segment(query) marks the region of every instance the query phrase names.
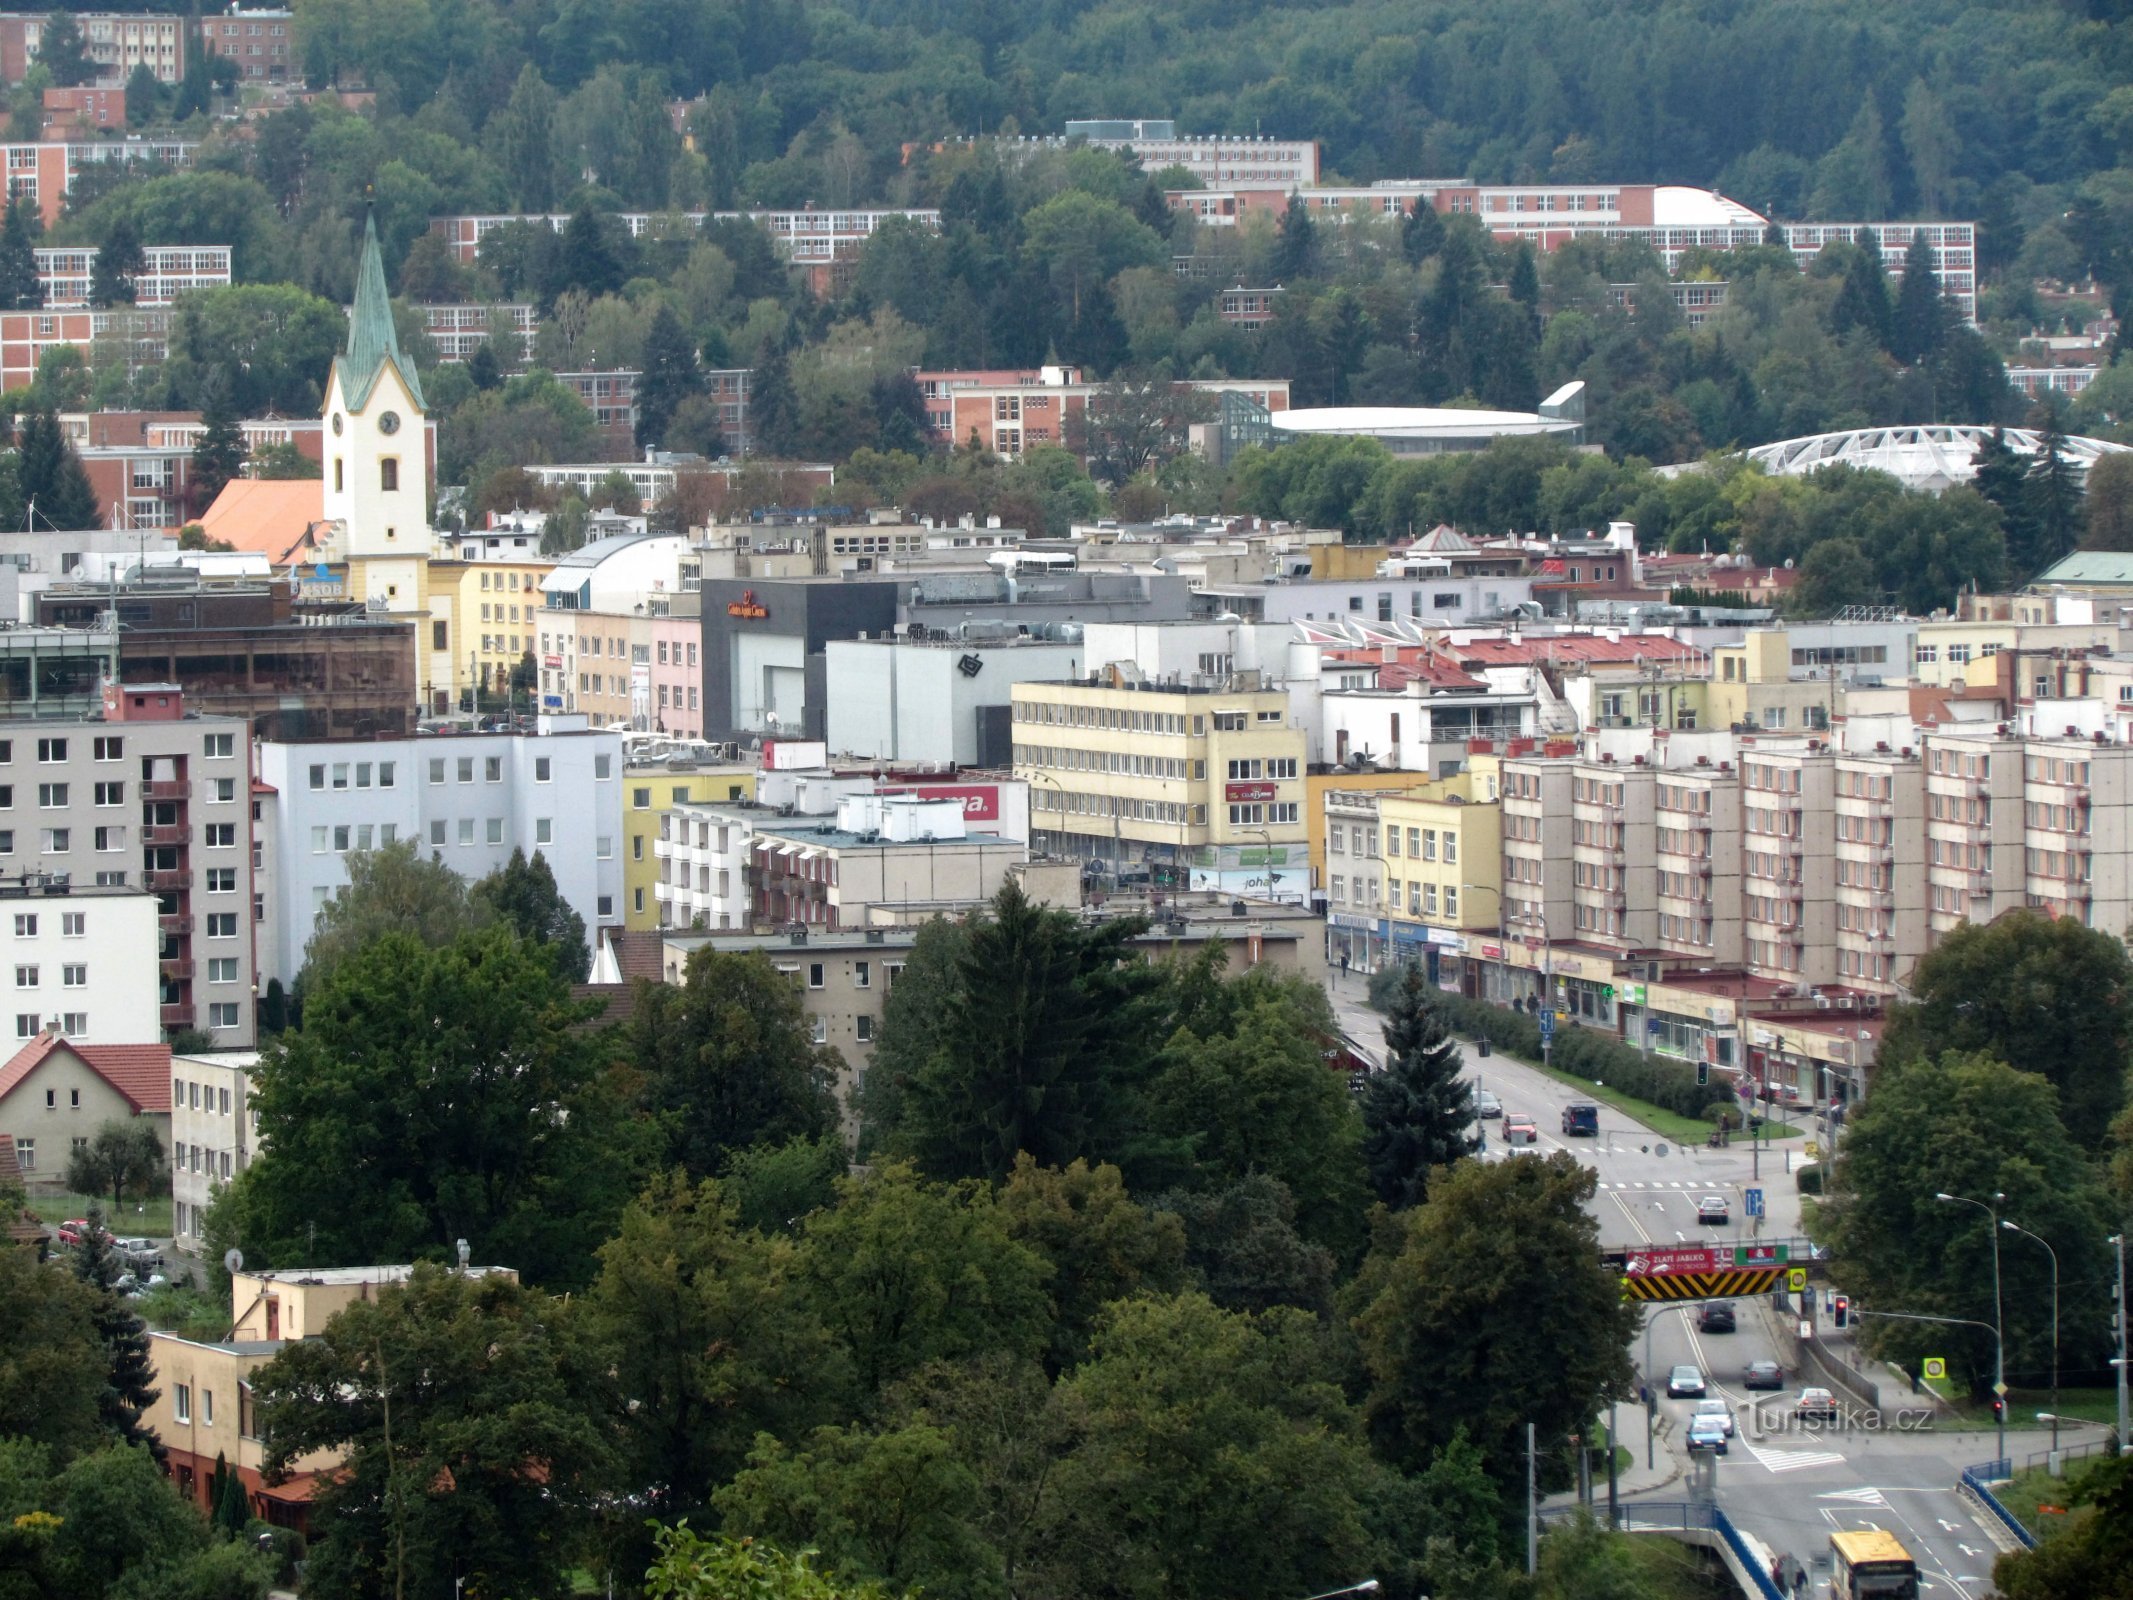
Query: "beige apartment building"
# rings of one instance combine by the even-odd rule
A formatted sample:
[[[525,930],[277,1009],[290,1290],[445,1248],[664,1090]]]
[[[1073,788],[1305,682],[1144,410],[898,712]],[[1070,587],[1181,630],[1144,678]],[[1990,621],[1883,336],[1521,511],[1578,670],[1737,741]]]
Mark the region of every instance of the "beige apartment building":
[[[1739,779],[1732,762],[1700,758],[1691,768],[1662,770],[1654,781],[1655,943],[1664,950],[1714,965],[1737,965],[1742,959],[1742,896],[1741,799]]]
[[[1833,772],[1833,861],[1828,864],[1834,899],[1834,974],[1836,983],[1890,998],[1928,947],[1926,855],[1928,847],[1922,763],[1915,748],[1891,750],[1884,746],[1870,752],[1837,754]],[[1822,876],[1822,863],[1810,863],[1808,870]]]
[[[1783,983],[1812,985],[1834,982],[1835,902],[1833,892],[1833,753],[1813,740],[1803,749],[1769,750],[1743,741],[1739,756],[1743,857],[1742,909],[1745,965],[1751,973]]]
[[[1964,922],[1987,922],[2006,911],[2025,904],[2023,797],[2023,742],[2005,731],[2005,724],[1969,729],[1946,729],[1926,737],[1924,747],[1927,835],[1928,947]]]
[[[1308,892],[1308,819],[1304,814],[1307,734],[1290,724],[1288,696],[1279,690],[1225,689],[1120,680],[1102,683],[1024,683],[1013,687],[1014,774],[1031,782],[1032,846],[1054,854],[1121,863],[1171,862],[1212,876],[1198,887],[1260,891],[1253,872],[1281,871],[1295,898]]]
[[[210,1055],[175,1056],[172,1060],[171,1164],[173,1199],[173,1243],[178,1250],[198,1254],[203,1247],[202,1231],[207,1213],[218,1191],[246,1169],[258,1149],[257,1113],[250,1103],[250,1074],[258,1059],[257,1051],[235,1051]]]

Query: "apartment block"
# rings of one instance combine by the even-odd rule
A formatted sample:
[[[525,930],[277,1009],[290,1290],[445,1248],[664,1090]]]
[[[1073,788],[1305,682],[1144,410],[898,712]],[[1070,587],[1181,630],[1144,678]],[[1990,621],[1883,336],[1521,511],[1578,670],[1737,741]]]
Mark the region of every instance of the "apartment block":
[[[2023,741],[2002,730],[2005,724],[1979,730],[1945,729],[1928,735],[1924,742],[1929,948],[1965,921],[1981,924],[2027,902],[2025,864],[2026,834],[2023,815]]]
[[[663,822],[654,853],[666,866],[655,887],[663,926],[712,930],[797,927],[837,930],[913,924],[938,914],[956,914],[989,900],[1030,853],[1023,842],[968,828],[961,800],[865,793],[844,795],[831,815],[802,815],[788,808],[677,805]]]
[[[1805,749],[1767,750],[1743,740],[1739,755],[1742,817],[1744,961],[1749,972],[1779,982],[1810,986],[1835,982],[1836,903],[1834,893],[1834,754],[1811,739]]]
[[[1834,877],[1834,976],[1840,984],[1890,997],[1929,947],[1926,863],[1928,844],[1923,766],[1915,748],[1890,749],[1884,745],[1871,752],[1842,752],[1835,757],[1833,780],[1833,873],[1818,862],[1808,867],[1817,877]]]
[[[19,1046],[48,1030],[80,1045],[135,1045],[157,1042],[164,1036],[157,991],[147,976],[156,970],[163,941],[157,898],[142,886],[75,884],[69,875],[33,872],[18,876],[0,876],[0,983],[8,984],[6,1002],[13,1021],[7,1036]]]
[[[483,344],[505,331],[516,346],[495,350],[500,359],[526,360],[531,357],[538,316],[530,303],[505,303],[493,305],[424,303],[411,308],[422,317],[425,331],[441,361],[466,361]]]
[[[61,309],[0,312],[0,390],[11,391],[29,387],[36,378],[39,363],[49,351],[65,345],[125,367],[133,375],[167,360],[171,310],[167,308],[117,308],[109,310]],[[140,510],[151,517],[161,511],[160,499],[151,495]]]
[[[1255,874],[1293,867],[1292,897],[1307,893],[1307,837],[1312,825],[1302,812],[1308,739],[1302,728],[1291,725],[1287,692],[1128,681],[1121,674],[1112,681],[1016,684],[1012,695],[1015,775],[1031,782],[1033,845],[1054,855],[1119,862],[1163,862],[1213,874],[1205,887],[1242,890]]]
[[[231,282],[231,247],[223,245],[150,245],[142,248],[143,265],[133,278],[134,306],[157,307],[172,305],[180,295],[196,289],[228,286]],[[70,309],[88,306],[98,250],[95,246],[39,247],[34,252],[47,309]]]
[[[623,925],[633,930],[662,927],[662,909],[666,902],[658,893],[665,859],[658,849],[659,840],[668,837],[669,819],[683,806],[752,801],[758,774],[754,765],[708,765],[689,757],[627,764],[624,774],[624,831],[626,843]],[[736,924],[709,922],[707,926],[732,926]]]
[[[1663,950],[1714,965],[1737,965],[1742,959],[1742,827],[1740,786],[1732,761],[1713,763],[1707,755],[1695,767],[1661,770],[1654,784],[1655,945]]]
[[[545,856],[563,897],[585,921],[589,940],[597,927],[622,921],[621,796],[622,735],[588,728],[582,717],[542,716],[535,732],[448,732],[366,742],[263,742],[259,747],[260,778],[268,788],[264,810],[278,872],[272,946],[260,952],[265,976],[293,981],[319,910],[348,880],[347,855],[409,839],[471,882],[505,866],[514,850]]]
[[[146,65],[162,83],[176,84],[185,73],[186,19],[169,13],[75,12],[74,19],[83,39],[85,55],[98,69],[99,79],[120,87],[138,66]],[[40,52],[51,12],[0,14],[0,76],[9,84],[19,83]]]
[[[1063,445],[1069,440],[1070,420],[1085,412],[1091,396],[1099,393],[1103,385],[1087,380],[1080,368],[1047,365],[1036,369],[956,370],[919,371],[915,376],[925,402],[929,429],[940,443],[963,446],[975,436],[987,449],[1004,456],[1019,456],[1028,445]],[[1288,379],[1191,379],[1184,386],[1211,397],[1236,394],[1271,413],[1289,410]]]
[[[218,1191],[246,1169],[258,1148],[257,1114],[250,1101],[251,1072],[259,1057],[252,1051],[236,1051],[207,1055],[179,1055],[172,1058],[171,1160],[174,1244],[179,1250],[198,1255],[204,1247],[203,1228],[207,1211]]]
[[[1375,927],[1363,929],[1365,965],[1374,967],[1387,958],[1422,963],[1432,983],[1463,989],[1463,962],[1470,936],[1498,928],[1500,893],[1500,811],[1496,758],[1477,754],[1466,772],[1399,790],[1328,792],[1324,843],[1328,892],[1329,953],[1357,960],[1355,919],[1376,905],[1336,918],[1331,888],[1337,867],[1374,897],[1382,883],[1382,914]]]
[[[34,202],[47,229],[58,222],[77,173],[99,162],[146,162],[173,169],[190,168],[197,152],[198,140],[127,138],[123,140],[9,143],[4,146],[9,198],[22,198]],[[183,27],[176,19],[162,18],[164,25]]]
[[[292,74],[293,13],[289,8],[246,8],[233,4],[224,13],[207,15],[199,24],[201,45],[208,53],[234,61],[244,83],[276,83],[288,80]]]
[[[153,957],[114,979],[149,991],[152,972],[159,1028],[206,1030],[224,1048],[250,1047],[254,1039],[255,926],[264,890],[254,866],[248,726],[242,719],[189,714],[182,689],[172,684],[107,685],[101,717],[0,724],[0,861],[5,868],[93,888],[144,890],[155,897],[158,943]],[[96,1004],[84,1006],[94,1026]]]
[[[1324,794],[1325,882],[1328,960],[1348,970],[1373,973],[1390,955],[1385,920],[1386,874],[1382,857],[1382,825],[1379,814],[1383,791],[1332,789]]]
[[[2024,899],[2030,907],[2055,916],[2070,916],[2092,927],[2121,932],[2133,924],[2133,753],[2126,744],[2053,739],[2028,742],[2023,755]]]

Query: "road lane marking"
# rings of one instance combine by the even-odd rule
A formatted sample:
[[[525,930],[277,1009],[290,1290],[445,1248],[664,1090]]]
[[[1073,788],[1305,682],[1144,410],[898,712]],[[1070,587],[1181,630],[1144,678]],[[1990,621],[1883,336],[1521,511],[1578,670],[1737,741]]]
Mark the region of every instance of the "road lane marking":
[[[1840,1465],[1846,1460],[1840,1451],[1793,1451],[1767,1450],[1750,1443],[1745,1446],[1750,1455],[1760,1464],[1775,1474],[1823,1466]]]

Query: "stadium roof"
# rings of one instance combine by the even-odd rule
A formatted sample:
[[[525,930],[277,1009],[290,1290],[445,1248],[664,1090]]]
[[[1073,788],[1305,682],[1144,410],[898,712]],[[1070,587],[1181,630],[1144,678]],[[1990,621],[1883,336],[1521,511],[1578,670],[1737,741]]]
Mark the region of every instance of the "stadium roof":
[[[1803,476],[1835,463],[1884,472],[1896,478],[1909,489],[1937,493],[1968,482],[1975,476],[1975,453],[1995,431],[1987,426],[1946,424],[1871,428],[1815,435],[1754,447],[1745,453],[1774,475]],[[2077,477],[2085,477],[2089,464],[2103,455],[2129,447],[2085,436],[2067,436],[2062,448]],[[2004,429],[2005,444],[2019,456],[2035,457],[2042,452],[2041,436],[2033,429]]]

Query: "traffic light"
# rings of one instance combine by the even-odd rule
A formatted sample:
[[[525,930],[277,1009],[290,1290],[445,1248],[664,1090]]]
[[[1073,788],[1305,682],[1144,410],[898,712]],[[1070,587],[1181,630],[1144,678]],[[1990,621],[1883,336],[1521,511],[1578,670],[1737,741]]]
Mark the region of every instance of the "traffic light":
[[[1709,1063],[1699,1060],[1697,1064],[1696,1079],[1698,1086],[1706,1086],[1709,1081]]]
[[[1991,1403],[1995,1422],[2002,1420],[2005,1409],[2005,1404],[2004,1400],[1996,1397]]]
[[[1832,1302],[1833,1320],[1835,1326],[1841,1328],[1847,1325],[1849,1313],[1848,1295],[1835,1295]]]

